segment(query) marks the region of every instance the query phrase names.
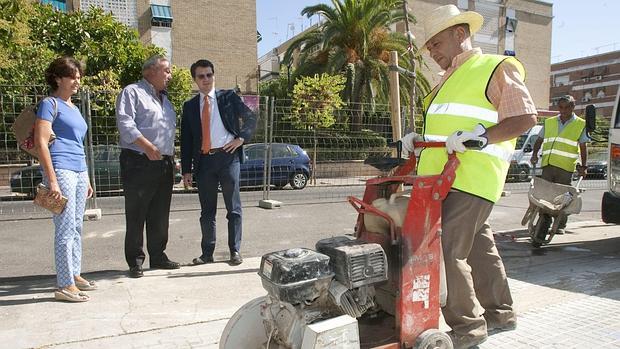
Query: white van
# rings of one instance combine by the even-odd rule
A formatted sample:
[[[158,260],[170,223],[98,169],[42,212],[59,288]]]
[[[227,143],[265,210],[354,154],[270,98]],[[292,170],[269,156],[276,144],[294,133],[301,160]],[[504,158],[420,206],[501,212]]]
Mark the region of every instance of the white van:
[[[531,178],[531,163],[530,161],[532,154],[534,144],[538,138],[539,133],[542,128],[542,125],[536,125],[529,130],[518,137],[516,141],[515,149],[508,172],[506,180],[509,181],[529,181]],[[541,147],[538,154],[540,159],[542,152],[542,147]]]
[[[602,220],[606,223],[611,223],[620,224],[620,104],[620,91],[618,91],[609,129],[609,157],[607,163],[607,180],[608,190],[604,193],[602,201]]]

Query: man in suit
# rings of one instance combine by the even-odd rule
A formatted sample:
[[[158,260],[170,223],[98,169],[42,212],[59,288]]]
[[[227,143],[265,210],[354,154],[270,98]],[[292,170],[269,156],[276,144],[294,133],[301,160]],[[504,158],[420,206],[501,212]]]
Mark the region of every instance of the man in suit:
[[[240,248],[242,233],[242,211],[239,188],[240,163],[244,158],[242,145],[250,139],[256,128],[256,116],[233,90],[215,90],[215,75],[214,66],[209,60],[199,60],[190,67],[192,77],[199,89],[200,93],[184,103],[181,124],[181,161],[184,184],[187,188],[192,185],[192,166],[197,183],[201,208],[200,223],[202,235],[201,248],[203,253],[192,261],[194,265],[212,263],[216,240],[216,217],[218,186],[221,186],[227,212],[228,228],[228,241],[231,264],[238,265],[242,263]]]

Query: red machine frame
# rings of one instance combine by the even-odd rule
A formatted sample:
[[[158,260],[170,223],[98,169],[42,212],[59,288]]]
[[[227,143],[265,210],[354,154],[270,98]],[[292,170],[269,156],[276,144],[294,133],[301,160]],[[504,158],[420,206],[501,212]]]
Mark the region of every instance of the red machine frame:
[[[380,244],[385,249],[389,262],[398,261],[398,266],[389,265],[389,284],[395,290],[394,323],[398,342],[386,343],[373,348],[378,349],[389,349],[414,348],[417,339],[427,330],[438,329],[440,310],[440,265],[441,205],[451,188],[455,178],[455,171],[459,164],[457,157],[451,154],[441,174],[430,176],[417,176],[413,174],[416,167],[416,159],[413,155],[409,160],[395,169],[393,175],[374,178],[367,181],[363,200],[353,197],[347,197],[349,201],[359,214],[356,227],[356,237],[361,240]],[[397,227],[390,216],[374,207],[370,204],[377,198],[388,198],[400,188],[402,184],[412,185],[412,191],[402,227]],[[367,231],[364,225],[364,216],[367,212],[386,218],[390,226],[390,235]],[[430,147],[446,147],[444,142],[417,142],[413,145],[417,148]]]

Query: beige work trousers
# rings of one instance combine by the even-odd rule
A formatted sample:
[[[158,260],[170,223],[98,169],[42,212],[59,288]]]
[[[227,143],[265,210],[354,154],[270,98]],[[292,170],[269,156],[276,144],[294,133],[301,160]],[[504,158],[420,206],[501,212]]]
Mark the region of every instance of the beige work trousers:
[[[493,203],[466,193],[453,191],[449,193],[442,206],[442,245],[445,263],[448,294],[446,304],[442,309],[444,319],[457,335],[483,337],[487,335],[487,321],[494,324],[503,324],[516,317],[512,307],[513,301],[511,296],[503,263],[495,244],[492,232],[487,220],[493,207]]]

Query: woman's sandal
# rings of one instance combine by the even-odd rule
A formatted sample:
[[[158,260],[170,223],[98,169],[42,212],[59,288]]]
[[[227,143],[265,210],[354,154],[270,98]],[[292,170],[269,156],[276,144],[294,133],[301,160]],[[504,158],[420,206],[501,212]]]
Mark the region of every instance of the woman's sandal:
[[[73,292],[67,289],[59,289],[54,292],[54,296],[56,300],[62,301],[73,302],[85,302],[89,300],[90,300],[90,298],[86,293],[79,291],[81,292]]]
[[[76,287],[82,291],[89,291],[96,290],[98,287],[95,281],[89,280],[91,281],[86,281],[86,280],[82,282],[78,281],[75,281],[75,283]]]

